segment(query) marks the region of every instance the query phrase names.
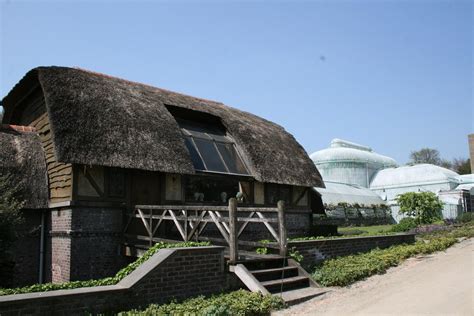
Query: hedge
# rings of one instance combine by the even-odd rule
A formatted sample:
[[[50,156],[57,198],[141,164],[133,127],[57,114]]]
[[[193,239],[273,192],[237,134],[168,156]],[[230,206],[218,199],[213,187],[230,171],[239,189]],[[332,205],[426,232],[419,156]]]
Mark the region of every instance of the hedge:
[[[63,283],[54,283],[36,284],[29,286],[18,288],[0,289],[0,296],[7,295],[50,291],[68,289],[73,289],[85,287],[115,285],[139,266],[146,261],[161,249],[167,248],[190,247],[209,246],[210,242],[193,242],[171,243],[167,243],[159,242],[150,248],[140,257],[138,259],[122,269],[114,276],[96,280],[78,281],[74,281]]]
[[[269,315],[272,310],[277,310],[285,307],[284,303],[280,297],[269,295],[264,295],[243,290],[240,290],[232,292],[213,296],[207,298],[203,296],[189,299],[181,303],[174,302],[162,305],[157,305],[153,304],[144,310],[133,310],[119,313],[118,315],[126,316],[131,315],[220,315],[218,316],[231,315],[243,316],[250,315]]]
[[[474,237],[474,224],[469,224],[446,231],[441,231],[421,236],[422,240],[410,245],[398,245],[385,249],[377,249],[364,253],[336,258],[325,261],[319,266],[315,270],[312,275],[315,280],[323,286],[345,286],[375,274],[379,274],[383,273],[389,268],[397,265],[407,258],[420,254],[427,254],[444,250],[457,242],[458,238],[465,237],[469,238]]]

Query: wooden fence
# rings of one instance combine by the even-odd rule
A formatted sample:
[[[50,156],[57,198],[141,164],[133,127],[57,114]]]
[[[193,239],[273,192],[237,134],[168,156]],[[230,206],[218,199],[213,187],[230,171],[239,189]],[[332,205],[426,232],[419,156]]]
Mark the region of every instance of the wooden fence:
[[[199,240],[207,240],[224,243],[229,247],[230,263],[235,263],[238,259],[238,245],[242,245],[258,247],[264,245],[256,241],[242,240],[242,235],[249,223],[258,223],[269,232],[278,245],[280,254],[285,257],[287,249],[287,234],[285,222],[285,205],[283,201],[279,201],[276,208],[260,207],[238,207],[236,199],[231,197],[228,206],[200,206],[178,205],[136,205],[133,212],[129,216],[125,229],[126,236],[148,241],[150,246],[155,242],[164,240],[161,238],[157,238],[156,233],[164,221],[171,221],[177,229],[182,241]],[[148,235],[144,236],[129,234],[128,229],[132,221],[137,219],[141,221]],[[222,238],[211,238],[201,235],[209,223],[214,223]],[[277,231],[270,223],[277,223]],[[267,216],[275,213],[278,216]]]

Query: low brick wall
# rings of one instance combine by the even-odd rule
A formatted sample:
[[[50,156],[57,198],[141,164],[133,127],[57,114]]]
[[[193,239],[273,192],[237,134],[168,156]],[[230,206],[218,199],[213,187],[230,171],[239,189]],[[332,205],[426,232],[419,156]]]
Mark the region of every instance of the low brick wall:
[[[387,248],[393,245],[408,243],[413,243],[415,240],[415,234],[398,234],[394,235],[372,236],[362,237],[340,238],[303,241],[290,241],[288,244],[288,250],[293,248],[305,257],[301,263],[306,269],[320,262],[331,258],[365,252],[369,251],[376,248]]]
[[[168,302],[173,299],[181,300],[191,296],[204,295],[221,292],[226,286],[226,275],[224,263],[224,247],[207,247],[162,249],[156,254],[116,285],[36,293],[0,296],[0,315],[83,315],[87,313],[95,313],[114,312],[147,306],[152,303],[160,304]]]

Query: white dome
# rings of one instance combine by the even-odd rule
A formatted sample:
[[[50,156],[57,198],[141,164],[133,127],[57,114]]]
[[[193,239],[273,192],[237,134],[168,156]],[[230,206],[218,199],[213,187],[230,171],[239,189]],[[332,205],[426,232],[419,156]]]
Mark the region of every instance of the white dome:
[[[332,139],[330,148],[324,149],[313,153],[310,156],[316,165],[329,162],[343,162],[366,163],[370,163],[388,167],[394,167],[398,165],[395,160],[389,157],[378,154],[372,151],[372,149],[368,147],[350,142],[339,139]]]
[[[430,164],[419,164],[412,166],[406,166],[381,170],[377,173],[371,182],[370,187],[372,189],[379,189],[403,185],[413,185],[422,184],[424,185],[432,183],[451,182],[459,183],[459,175],[455,172],[445,168]]]

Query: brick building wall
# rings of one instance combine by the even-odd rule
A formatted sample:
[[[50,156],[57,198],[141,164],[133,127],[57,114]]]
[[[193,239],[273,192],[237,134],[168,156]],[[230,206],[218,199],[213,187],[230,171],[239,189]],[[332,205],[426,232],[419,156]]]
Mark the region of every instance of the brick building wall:
[[[0,296],[0,315],[4,316],[15,315],[83,315],[89,313],[117,312],[134,308],[143,308],[152,303],[161,304],[166,303],[174,299],[181,300],[193,296],[204,295],[219,293],[227,288],[226,271],[224,264],[224,247],[198,247],[192,248],[162,249],[145,263],[121,281],[118,285],[54,291],[50,292]]]
[[[304,267],[309,268],[316,264],[328,259],[340,256],[344,256],[369,251],[376,248],[387,248],[393,245],[408,243],[413,243],[415,240],[415,234],[398,234],[396,235],[374,236],[362,237],[342,238],[326,239],[306,241],[290,241],[288,244],[288,249],[293,249],[298,251],[304,258],[301,263]]]
[[[84,280],[101,278],[113,275],[124,266],[129,263],[129,259],[121,255],[120,248],[122,241],[122,220],[123,212],[121,208],[70,207],[51,210],[49,220],[49,234],[47,242],[46,281],[57,283],[75,280]]]

